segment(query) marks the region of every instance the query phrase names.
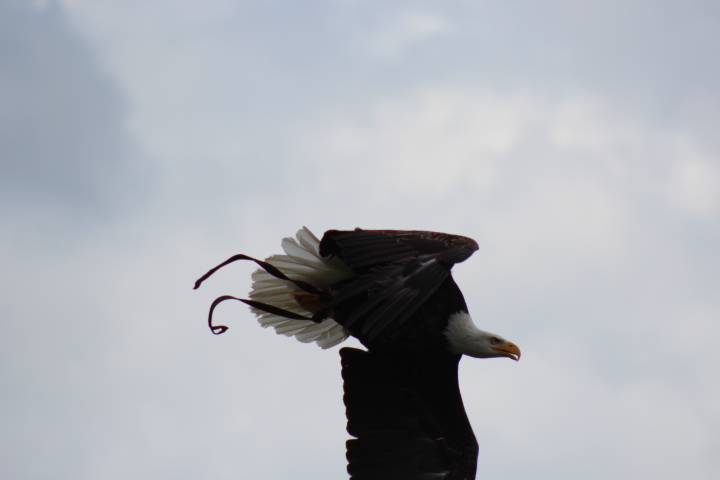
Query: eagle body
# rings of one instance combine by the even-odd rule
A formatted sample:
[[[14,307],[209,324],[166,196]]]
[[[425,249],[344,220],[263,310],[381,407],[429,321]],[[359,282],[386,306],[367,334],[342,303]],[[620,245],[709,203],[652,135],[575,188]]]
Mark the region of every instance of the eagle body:
[[[327,231],[320,241],[308,229],[301,229],[295,238],[283,239],[284,255],[274,255],[263,261],[243,255],[236,255],[213,269],[196,282],[196,288],[218,269],[236,260],[252,260],[262,268],[253,274],[253,285],[249,300],[228,296],[219,297],[212,305],[208,321],[214,333],[222,333],[227,327],[212,325],[212,312],[218,304],[230,298],[248,303],[263,327],[272,326],[279,333],[328,348],[342,342],[349,336],[355,336],[368,350],[345,348],[340,350],[348,433],[355,438],[347,442],[348,471],[353,480],[384,480],[475,479],[478,446],[464,408],[458,382],[458,364],[463,354],[479,358],[504,357],[519,359],[520,351],[513,343],[477,328],[470,317],[463,295],[451,275],[452,266],[469,258],[478,248],[476,241],[465,237],[434,232],[386,230]]]
[[[372,335],[368,332],[364,332],[362,318],[351,325],[353,335],[368,349],[374,351],[388,350],[409,353],[445,352],[450,350],[449,340],[445,334],[452,314],[466,310],[465,302],[458,287],[452,278],[448,277],[440,285],[423,307],[411,314],[405,322],[390,322],[382,331],[382,335]],[[334,320],[341,325],[347,325],[358,306],[368,301],[367,294],[362,294],[350,301],[339,302],[332,312]],[[343,285],[336,286],[342,291]]]

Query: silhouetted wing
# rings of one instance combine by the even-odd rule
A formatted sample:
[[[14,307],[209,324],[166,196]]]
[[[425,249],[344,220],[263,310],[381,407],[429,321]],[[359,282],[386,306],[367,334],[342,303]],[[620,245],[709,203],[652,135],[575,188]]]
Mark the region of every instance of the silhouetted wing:
[[[370,230],[340,231],[332,230],[326,232],[320,244],[320,254],[326,257],[335,256],[340,258],[359,275],[354,281],[346,283],[333,300],[333,306],[360,298],[364,299],[346,319],[338,320],[347,329],[365,335],[372,341],[386,327],[396,321],[401,325],[428,300],[448,276],[453,265],[469,258],[478,248],[477,243],[470,238],[433,232],[417,231]]]
[[[365,269],[388,263],[400,261],[421,256],[429,256],[451,267],[454,263],[459,263],[470,257],[479,247],[474,240],[466,237],[435,232],[419,231],[385,230],[365,230],[357,229],[352,231],[344,231],[332,230],[326,232],[320,244],[320,254],[325,257],[332,256],[338,256],[349,266],[360,273]]]
[[[478,446],[464,409],[457,382],[457,369],[460,356],[444,354],[436,358],[400,356],[396,357],[344,347],[340,352],[342,361],[348,433],[356,438],[347,441],[348,472],[353,480],[428,480],[432,479],[457,480],[475,480]]]

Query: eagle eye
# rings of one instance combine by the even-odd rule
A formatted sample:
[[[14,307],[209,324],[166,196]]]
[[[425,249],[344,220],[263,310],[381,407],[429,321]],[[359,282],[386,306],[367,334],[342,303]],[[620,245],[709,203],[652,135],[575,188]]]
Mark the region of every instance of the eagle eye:
[[[493,345],[497,345],[501,343],[501,340],[499,338],[495,337],[491,337],[490,339],[490,343]]]

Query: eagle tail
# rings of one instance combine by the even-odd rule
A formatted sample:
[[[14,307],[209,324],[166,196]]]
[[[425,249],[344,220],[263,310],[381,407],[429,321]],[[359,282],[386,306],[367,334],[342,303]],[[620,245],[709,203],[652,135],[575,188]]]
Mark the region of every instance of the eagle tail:
[[[212,325],[212,314],[215,307],[225,300],[239,300],[249,305],[263,327],[273,327],[278,334],[294,337],[304,343],[316,342],[321,348],[329,348],[342,342],[349,336],[349,332],[324,314],[320,298],[323,290],[337,282],[355,274],[338,258],[323,258],[319,253],[319,240],[306,228],[299,230],[295,238],[286,238],[281,242],[285,254],[273,255],[262,261],[243,255],[237,255],[229,259],[208,272],[196,282],[195,289],[207,278],[220,268],[237,260],[252,260],[262,268],[252,274],[253,283],[248,300],[229,296],[218,297],[211,307],[209,318],[210,327],[214,333],[223,333],[228,327]]]
[[[290,280],[306,282],[321,291],[338,282],[354,275],[353,271],[338,258],[327,259],[319,254],[319,240],[307,227],[298,231],[295,238],[287,237],[281,242],[285,255],[274,255],[267,258],[266,262],[281,270]],[[293,283],[276,277],[266,271],[258,270],[252,276],[253,281],[250,299],[301,315],[315,315],[323,309],[315,293],[297,288]],[[264,327],[273,327],[278,334],[293,336],[299,341],[306,343],[316,342],[321,348],[329,348],[342,342],[349,336],[349,332],[330,318],[325,318],[317,323],[280,316],[266,310],[251,308],[258,318],[259,323]]]

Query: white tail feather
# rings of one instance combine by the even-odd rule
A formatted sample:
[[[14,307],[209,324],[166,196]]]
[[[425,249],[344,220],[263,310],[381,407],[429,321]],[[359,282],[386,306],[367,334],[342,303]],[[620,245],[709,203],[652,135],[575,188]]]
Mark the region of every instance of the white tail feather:
[[[290,237],[283,239],[282,244],[285,255],[273,255],[265,260],[276,267],[291,279],[305,281],[321,290],[342,280],[355,275],[339,258],[326,259],[319,255],[319,240],[304,226],[296,235],[296,240]],[[278,334],[295,337],[299,342],[308,343],[315,342],[322,348],[327,349],[342,342],[351,334],[329,317],[318,324],[310,321],[289,319],[256,309],[251,308],[263,327],[273,327]],[[302,308],[295,299],[293,292],[298,290],[297,286],[288,281],[276,278],[261,269],[252,274],[253,284],[249,295],[251,299],[309,317],[311,313]]]

